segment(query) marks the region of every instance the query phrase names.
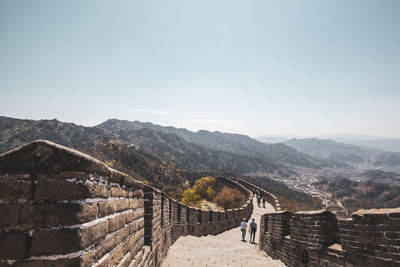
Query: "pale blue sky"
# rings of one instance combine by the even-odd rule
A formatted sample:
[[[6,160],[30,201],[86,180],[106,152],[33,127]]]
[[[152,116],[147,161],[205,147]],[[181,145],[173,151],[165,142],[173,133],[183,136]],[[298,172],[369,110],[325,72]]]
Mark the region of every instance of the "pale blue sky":
[[[205,129],[248,134],[252,136],[273,134],[302,135],[332,134],[341,132],[400,137],[400,1],[337,0],[333,1],[250,1],[188,1],[53,1],[0,1],[0,115],[34,119],[57,119],[84,125],[95,125],[109,118],[146,121],[196,130]]]

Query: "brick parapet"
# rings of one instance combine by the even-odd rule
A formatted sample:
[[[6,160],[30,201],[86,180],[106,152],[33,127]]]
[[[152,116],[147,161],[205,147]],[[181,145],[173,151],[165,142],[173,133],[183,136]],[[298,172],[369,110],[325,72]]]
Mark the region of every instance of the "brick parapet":
[[[262,197],[265,198],[266,201],[273,206],[276,211],[280,211],[281,209],[278,198],[276,196],[269,192],[263,189],[244,180],[236,178],[232,178],[230,179],[242,185],[254,194],[254,193],[259,192]]]
[[[287,211],[283,212],[267,213],[261,217],[260,227],[261,231],[259,246],[264,251],[274,258],[280,259],[289,266],[396,266],[400,265],[399,249],[400,245],[400,208],[395,209],[378,209],[365,211],[361,210],[353,213],[351,218],[337,220],[334,214],[326,210],[317,211],[292,213]]]
[[[180,236],[190,234],[198,235],[217,234],[240,224],[240,217],[249,217],[252,211],[251,194],[246,188],[232,180],[222,177],[217,178],[218,182],[239,188],[249,199],[241,208],[222,212],[200,210],[190,207],[170,198],[166,194],[127,175],[107,167],[104,163],[79,152],[47,141],[36,141],[22,147],[0,155],[0,265],[27,266],[35,265],[102,266],[134,266],[138,265],[159,266],[172,243]]]

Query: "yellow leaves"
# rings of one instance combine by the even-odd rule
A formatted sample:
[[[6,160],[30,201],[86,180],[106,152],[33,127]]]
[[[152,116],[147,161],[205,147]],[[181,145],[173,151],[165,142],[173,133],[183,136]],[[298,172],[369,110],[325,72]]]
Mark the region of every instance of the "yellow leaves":
[[[117,160],[113,159],[109,161],[106,160],[105,163],[108,167],[113,167],[116,163],[116,161]]]
[[[214,188],[216,182],[215,178],[211,177],[203,177],[195,182],[194,186],[185,190],[182,195],[182,202],[185,204],[195,206],[197,206],[201,203],[199,202],[204,199],[210,201],[213,199],[216,193]]]
[[[198,196],[199,194],[201,199],[212,200],[215,194],[215,190],[213,189],[215,186],[216,181],[215,178],[211,177],[204,177],[196,181],[193,187],[194,190]]]
[[[214,198],[216,193],[214,189],[210,187],[208,187],[207,190],[207,199],[211,200],[212,199]]]
[[[245,200],[245,196],[236,188],[232,188],[225,186],[218,194],[216,191],[216,179],[212,177],[203,177],[195,182],[193,186],[188,188],[183,192],[182,197],[182,202],[187,205],[198,207],[200,206],[201,202],[205,200],[211,202],[215,202],[219,206],[225,209],[234,208],[238,208]]]
[[[197,194],[193,188],[187,188],[182,194],[182,202],[187,205],[196,206],[198,205],[201,199],[199,194]]]

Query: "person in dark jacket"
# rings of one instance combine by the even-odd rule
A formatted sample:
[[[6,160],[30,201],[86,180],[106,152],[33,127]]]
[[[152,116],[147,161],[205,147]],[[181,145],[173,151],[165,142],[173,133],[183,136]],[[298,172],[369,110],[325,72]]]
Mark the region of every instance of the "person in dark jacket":
[[[257,224],[255,223],[255,219],[253,218],[251,223],[250,224],[249,230],[250,234],[250,242],[254,244],[255,242],[255,236],[257,229]]]

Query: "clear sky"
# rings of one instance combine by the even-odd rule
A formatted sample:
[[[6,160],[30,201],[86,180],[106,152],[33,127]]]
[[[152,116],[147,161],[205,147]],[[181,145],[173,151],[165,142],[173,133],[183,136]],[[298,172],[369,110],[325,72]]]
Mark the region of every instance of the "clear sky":
[[[91,126],[110,118],[145,121],[188,128],[192,130],[204,129],[247,134],[252,136],[276,134],[281,135],[308,135],[331,134],[343,132],[384,136],[400,137],[400,1],[337,0],[249,1],[222,0],[180,1],[154,0],[138,1],[37,1],[0,0],[0,115],[33,119],[56,119]]]

